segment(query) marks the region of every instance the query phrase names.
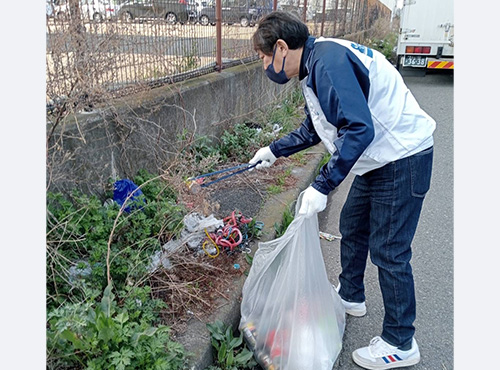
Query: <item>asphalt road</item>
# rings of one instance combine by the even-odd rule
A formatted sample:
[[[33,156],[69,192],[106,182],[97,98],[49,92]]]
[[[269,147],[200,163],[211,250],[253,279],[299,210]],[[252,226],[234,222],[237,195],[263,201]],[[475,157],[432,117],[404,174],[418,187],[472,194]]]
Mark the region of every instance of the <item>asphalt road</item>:
[[[454,368],[454,301],[453,290],[454,284],[453,195],[453,175],[454,161],[453,134],[454,130],[453,101],[454,82],[453,76],[440,74],[428,74],[424,77],[405,77],[405,81],[422,108],[437,121],[437,126],[434,136],[434,163],[431,187],[425,199],[419,225],[412,246],[413,253],[412,264],[414,274],[417,305],[416,331],[415,338],[418,342],[421,354],[421,363],[407,369],[449,370]],[[367,346],[372,337],[381,334],[384,311],[378,281],[376,268],[369,259],[365,277],[367,316],[357,318],[347,315],[342,350],[333,369],[361,369],[352,361],[351,354],[356,348]],[[338,235],[338,224],[340,211],[347,195],[352,179],[352,174],[330,195],[328,208],[319,215],[320,230],[326,232]],[[339,241],[320,240],[329,278],[332,283],[337,285],[340,271],[340,258]]]

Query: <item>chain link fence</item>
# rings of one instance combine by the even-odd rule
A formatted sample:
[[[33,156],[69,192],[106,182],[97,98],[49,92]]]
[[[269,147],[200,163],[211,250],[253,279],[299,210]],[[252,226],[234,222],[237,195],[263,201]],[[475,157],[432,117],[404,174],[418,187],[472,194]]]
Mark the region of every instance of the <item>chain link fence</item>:
[[[71,106],[72,110],[91,109],[94,104],[161,85],[180,81],[221,70],[233,65],[250,62],[258,59],[251,42],[256,24],[261,17],[275,9],[293,12],[306,22],[313,36],[340,37],[365,32],[379,19],[389,19],[392,11],[377,0],[260,0],[214,0],[191,2],[187,0],[47,0],[46,45],[46,91],[47,107],[49,114],[62,105]]]

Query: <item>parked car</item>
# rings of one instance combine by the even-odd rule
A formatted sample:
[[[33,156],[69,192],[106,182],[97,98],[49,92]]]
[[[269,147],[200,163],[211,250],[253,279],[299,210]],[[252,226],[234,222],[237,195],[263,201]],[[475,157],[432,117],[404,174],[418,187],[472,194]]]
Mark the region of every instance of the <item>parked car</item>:
[[[189,15],[190,21],[197,22],[199,21],[200,11],[203,7],[205,3],[206,6],[206,1],[202,2],[190,0],[188,3]]]
[[[164,19],[167,23],[172,24],[179,22],[182,23],[190,19],[189,12],[191,11],[189,6],[187,0],[131,0],[122,4],[118,13],[118,18],[125,22],[130,22],[136,19]]]
[[[88,19],[99,22],[106,20],[115,19],[119,10],[121,6],[114,1],[92,0],[82,0],[81,5],[81,11],[83,19]]]
[[[268,13],[267,9],[272,9],[272,4],[269,6],[262,5],[270,1],[260,1],[259,6],[255,0],[222,0],[222,22],[228,24],[239,23],[242,27],[252,26],[257,22],[259,18]],[[209,0],[199,13],[199,21],[202,25],[215,24],[215,0]]]
[[[80,0],[79,5],[81,18],[83,19],[95,21],[99,22],[115,18],[120,6],[115,0]],[[71,9],[68,0],[53,0],[54,8],[54,16],[58,19],[66,20],[71,18]]]
[[[69,15],[70,13],[68,0],[53,0],[53,16],[57,19],[63,20],[65,19],[69,19]]]

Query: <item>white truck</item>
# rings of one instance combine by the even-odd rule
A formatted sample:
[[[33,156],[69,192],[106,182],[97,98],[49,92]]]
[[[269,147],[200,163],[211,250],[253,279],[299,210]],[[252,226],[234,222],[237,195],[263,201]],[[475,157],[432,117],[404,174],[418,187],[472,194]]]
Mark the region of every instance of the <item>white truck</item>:
[[[448,70],[453,71],[454,65],[454,0],[404,0],[400,15],[400,27],[397,48],[397,68],[401,71],[413,69],[419,69],[425,71],[432,69]]]

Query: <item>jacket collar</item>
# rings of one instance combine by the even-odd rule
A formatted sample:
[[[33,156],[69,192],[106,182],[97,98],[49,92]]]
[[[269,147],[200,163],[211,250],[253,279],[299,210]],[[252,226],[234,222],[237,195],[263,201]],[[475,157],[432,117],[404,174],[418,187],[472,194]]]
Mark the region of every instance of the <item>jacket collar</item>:
[[[306,65],[308,58],[314,46],[314,41],[315,43],[316,38],[312,36],[309,36],[304,46],[302,54],[300,67],[299,72],[299,80],[301,80],[305,78],[308,74],[308,69],[307,71]]]

